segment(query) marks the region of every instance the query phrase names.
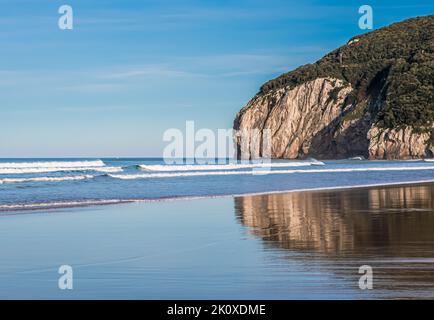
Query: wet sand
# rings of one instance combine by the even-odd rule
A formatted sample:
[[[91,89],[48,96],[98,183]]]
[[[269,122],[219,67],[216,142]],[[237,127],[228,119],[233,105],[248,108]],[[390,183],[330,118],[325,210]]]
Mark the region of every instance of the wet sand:
[[[6,213],[0,215],[0,298],[102,299],[107,298],[134,299],[302,299],[434,298],[434,184],[412,185],[285,193],[224,198],[145,203]],[[72,266],[74,271],[74,290],[60,290],[58,286],[58,267],[66,264]],[[373,290],[360,290],[358,268],[362,265],[370,265],[374,272]]]

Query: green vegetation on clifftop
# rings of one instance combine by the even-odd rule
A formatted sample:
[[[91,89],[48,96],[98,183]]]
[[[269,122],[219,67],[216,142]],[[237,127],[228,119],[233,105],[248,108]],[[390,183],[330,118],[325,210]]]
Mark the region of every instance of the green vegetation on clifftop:
[[[315,63],[302,66],[294,70],[266,83],[262,86],[259,94],[264,94],[283,87],[292,87],[319,77],[331,77],[342,79],[351,84],[354,90],[351,96],[352,101],[347,101],[346,104],[368,101],[367,111],[372,115],[372,119],[378,126],[388,128],[397,128],[405,126],[411,126],[419,131],[432,131],[431,126],[434,120],[434,15],[409,19],[353,38],[345,45],[331,52]]]

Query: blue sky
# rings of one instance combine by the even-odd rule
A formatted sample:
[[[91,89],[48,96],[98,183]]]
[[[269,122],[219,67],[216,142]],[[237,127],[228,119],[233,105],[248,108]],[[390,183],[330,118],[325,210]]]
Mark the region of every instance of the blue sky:
[[[197,128],[230,128],[235,114],[258,90],[262,83],[302,64],[314,62],[329,51],[345,43],[350,37],[365,32],[358,28],[358,7],[369,3],[374,9],[374,29],[411,17],[432,14],[434,10],[433,1],[352,1],[228,0],[204,1],[125,0],[89,1],[0,0],[0,157],[46,157],[161,156],[165,144],[162,140],[162,133],[169,128],[184,128],[186,120],[194,120]],[[71,5],[74,11],[74,30],[60,30],[57,25],[59,15],[56,10],[63,4]]]

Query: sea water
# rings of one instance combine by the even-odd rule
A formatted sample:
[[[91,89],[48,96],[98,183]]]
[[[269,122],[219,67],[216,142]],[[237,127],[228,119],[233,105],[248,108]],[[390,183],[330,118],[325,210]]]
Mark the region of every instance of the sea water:
[[[166,165],[162,159],[6,159],[0,165],[0,298],[100,299],[104,298],[153,299],[290,299],[433,298],[434,286],[434,183],[412,183],[434,180],[434,163],[429,161],[375,161],[353,160],[325,161],[275,161],[269,166],[256,163],[240,163],[181,165]],[[73,290],[60,290],[59,285],[59,267],[67,265],[73,269]],[[359,268],[366,265],[373,268],[373,290],[361,290],[359,286]],[[92,206],[95,204],[117,204],[110,206]]]
[[[361,186],[408,183],[434,180],[434,162],[427,160],[393,161],[344,160],[332,161],[302,160],[286,161],[273,161],[269,163],[224,161],[224,163],[200,164],[166,164],[163,159],[153,158],[128,158],[122,159],[105,158],[101,159],[0,159],[0,211],[20,210],[118,203],[134,201],[149,201],[185,198],[208,197],[319,189],[346,188]]]

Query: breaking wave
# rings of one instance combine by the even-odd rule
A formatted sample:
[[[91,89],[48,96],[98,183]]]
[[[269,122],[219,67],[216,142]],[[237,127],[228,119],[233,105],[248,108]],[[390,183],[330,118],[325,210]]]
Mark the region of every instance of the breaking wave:
[[[91,175],[82,175],[80,176],[76,176],[54,177],[43,177],[21,178],[6,178],[0,179],[0,184],[18,183],[35,182],[56,182],[71,181],[82,180],[91,179],[95,177]]]
[[[97,167],[86,166],[84,167],[34,167],[12,168],[0,168],[0,174],[19,174],[38,173],[61,172],[86,171],[92,171],[108,173],[120,172],[124,170],[120,167],[103,167],[105,166]]]
[[[66,161],[44,162],[18,162],[0,163],[0,168],[14,169],[23,168],[68,168],[97,167],[101,167],[106,166],[104,162],[100,160],[96,160],[92,161]]]
[[[219,171],[197,172],[175,172],[159,173],[137,174],[109,174],[110,177],[118,179],[127,180],[139,179],[156,178],[182,177],[205,176],[235,175],[256,175],[279,174],[306,173],[331,173],[354,172],[384,171],[407,171],[430,170],[434,170],[434,166],[426,166],[410,167],[406,166],[404,167],[392,167],[386,168],[382,167],[360,168],[349,168],[327,169],[301,169],[279,170],[260,170],[238,171]]]
[[[138,165],[139,169],[147,171],[169,172],[170,171],[197,171],[228,170],[244,169],[249,168],[286,167],[296,167],[318,165],[324,165],[324,163],[319,161],[307,161],[301,162],[293,162],[271,163],[249,163],[243,164],[243,163],[208,165],[199,165],[195,164],[189,165],[188,164],[184,165]]]

